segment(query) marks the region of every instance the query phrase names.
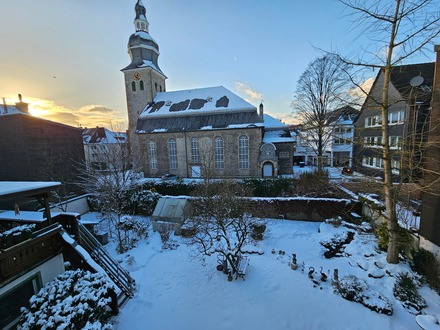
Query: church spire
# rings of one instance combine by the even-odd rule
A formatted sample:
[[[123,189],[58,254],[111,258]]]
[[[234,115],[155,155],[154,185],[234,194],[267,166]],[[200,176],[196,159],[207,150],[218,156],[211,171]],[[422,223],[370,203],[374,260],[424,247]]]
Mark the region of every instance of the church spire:
[[[149,23],[146,17],[146,9],[143,4],[141,0],[138,0],[135,6],[135,10],[136,14],[134,22],[136,32],[137,31],[143,31],[149,33]]]

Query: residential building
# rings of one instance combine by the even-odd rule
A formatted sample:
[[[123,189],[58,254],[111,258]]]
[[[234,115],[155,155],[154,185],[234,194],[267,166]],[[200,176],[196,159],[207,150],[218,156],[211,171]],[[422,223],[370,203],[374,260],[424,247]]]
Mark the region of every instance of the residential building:
[[[125,163],[124,160],[128,155],[128,143],[126,133],[122,132],[113,132],[103,127],[98,127],[94,128],[88,128],[84,129],[82,134],[84,146],[86,164],[87,168],[92,168],[103,171],[111,169]]]
[[[28,110],[28,104],[22,101],[21,94],[18,101],[15,105],[9,105],[4,101],[0,109],[0,152],[1,156],[0,167],[0,181],[58,181],[65,183],[77,181],[79,169],[84,162],[84,149],[82,143],[82,130],[74,127],[32,116]]]
[[[124,73],[129,125],[128,132],[132,151],[135,155],[136,167],[142,168],[146,177],[159,177],[165,174],[172,174],[182,177],[202,177],[223,178],[250,177],[273,177],[292,174],[293,140],[289,135],[287,126],[278,121],[277,128],[266,126],[271,117],[263,114],[263,105],[257,108],[222,86],[183,90],[170,92],[166,91],[165,76],[158,64],[159,46],[149,33],[149,23],[146,17],[146,10],[141,1],[137,1],[135,8],[135,32],[129,38],[128,47],[131,63],[121,71]],[[279,131],[275,140],[273,131]]]
[[[358,115],[358,111],[350,106],[346,106],[335,110],[330,113],[324,130],[323,139],[323,162],[324,166],[340,166],[345,165],[352,166],[354,127],[353,122]],[[307,165],[317,165],[317,155],[318,151],[317,140],[317,134],[316,130],[305,125],[290,125],[291,133],[295,140],[294,164],[298,164],[302,162]]]
[[[440,47],[438,44],[435,48],[436,54],[435,75],[434,79],[432,101],[431,105],[430,128],[428,135],[428,141],[426,151],[424,156],[425,162],[424,180],[425,184],[422,194],[422,209],[420,223],[420,246],[437,254],[437,257],[440,258],[440,165],[440,73]]]
[[[423,147],[427,136],[434,70],[434,63],[424,63],[398,66],[392,67],[390,80],[388,119],[389,131],[389,144],[392,157],[392,172],[395,176],[395,180],[417,180],[421,175]],[[360,113],[354,123],[355,127],[355,170],[369,176],[383,176],[383,162],[382,119],[380,104],[382,89],[384,82],[384,71],[380,70],[364,103]]]

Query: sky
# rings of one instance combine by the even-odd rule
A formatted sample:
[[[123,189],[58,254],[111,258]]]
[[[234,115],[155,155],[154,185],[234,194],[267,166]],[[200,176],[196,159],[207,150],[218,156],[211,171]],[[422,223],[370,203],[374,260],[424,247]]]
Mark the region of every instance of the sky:
[[[322,54],[319,49],[347,54],[357,52],[363,43],[368,42],[360,29],[356,28],[353,18],[342,4],[336,0],[293,1],[289,0],[224,0],[220,1],[198,0],[143,0],[150,25],[150,33],[160,47],[159,66],[168,78],[166,82],[167,91],[222,85],[257,107],[263,101],[265,112],[287,123],[295,122],[290,105],[297,81],[309,63]],[[18,93],[22,94],[24,102],[29,102],[31,114],[70,125],[86,127],[103,126],[116,130],[125,130],[127,125],[124,79],[121,70],[130,63],[127,47],[128,38],[134,32],[135,0],[74,0],[64,1],[42,0],[15,0],[2,2],[2,18],[0,22],[0,38],[2,45],[0,55],[0,97],[5,97],[8,105],[18,101]],[[419,62],[435,61],[433,52]]]

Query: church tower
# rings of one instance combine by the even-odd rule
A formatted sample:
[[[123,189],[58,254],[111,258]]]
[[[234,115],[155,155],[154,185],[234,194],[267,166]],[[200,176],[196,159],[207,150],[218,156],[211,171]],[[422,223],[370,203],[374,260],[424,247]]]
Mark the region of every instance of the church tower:
[[[149,103],[153,100],[157,93],[165,91],[165,81],[166,77],[158,66],[159,47],[155,40],[149,35],[149,23],[146,16],[146,10],[141,0],[137,0],[135,7],[135,11],[136,15],[134,21],[135,32],[130,37],[128,43],[128,52],[132,61],[128,66],[121,70],[124,74],[129,125],[128,129],[132,137],[136,129],[137,119],[139,114],[145,107]]]

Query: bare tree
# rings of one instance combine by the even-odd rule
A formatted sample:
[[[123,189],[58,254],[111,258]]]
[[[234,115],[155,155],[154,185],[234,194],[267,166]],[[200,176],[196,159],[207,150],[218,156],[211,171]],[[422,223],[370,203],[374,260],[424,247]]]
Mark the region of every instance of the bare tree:
[[[301,118],[305,128],[302,137],[317,156],[318,164],[318,170],[323,170],[323,156],[325,148],[332,136],[332,126],[329,120],[332,111],[343,105],[347,104],[348,91],[349,87],[348,80],[346,74],[346,65],[336,56],[329,54],[320,57],[311,62],[303,74],[299,78],[292,104],[293,111],[297,113]]]
[[[381,109],[382,123],[382,153],[384,176],[384,192],[386,213],[389,235],[389,240],[387,254],[387,262],[392,263],[399,263],[398,232],[399,228],[396,211],[397,192],[393,182],[391,155],[389,137],[388,110],[397,100],[390,99],[390,80],[392,68],[415,54],[423,52],[425,46],[431,43],[440,33],[440,19],[437,1],[429,0],[376,0],[372,1],[354,0],[339,0],[350,9],[355,17],[355,21],[361,29],[363,34],[367,34],[372,38],[371,48],[364,50],[357,60],[353,60],[341,58],[346,64],[359,68],[379,69],[383,74],[383,81],[380,95],[374,96],[370,94],[368,101],[373,103]],[[363,90],[359,82],[356,86]]]
[[[232,274],[236,273],[238,257],[243,254],[257,252],[247,246],[252,240],[252,235],[254,228],[264,226],[259,219],[254,218],[245,212],[244,201],[242,196],[249,195],[249,191],[241,185],[228,181],[211,184],[208,195],[196,198],[193,202],[193,212],[194,216],[189,219],[195,234],[191,239],[191,244],[197,246],[199,252],[203,255],[210,256],[214,254],[218,254],[224,257]]]
[[[133,158],[129,150],[128,145],[124,139],[116,139],[110,143],[96,143],[92,162],[88,164],[87,168],[82,171],[82,178],[81,187],[94,197],[97,207],[104,217],[108,219],[111,225],[110,229],[115,228],[118,241],[118,250],[121,254],[125,250],[124,243],[126,241],[123,223],[125,210],[129,207],[131,202],[127,195],[131,191],[136,190],[139,177],[138,171],[133,166]]]

